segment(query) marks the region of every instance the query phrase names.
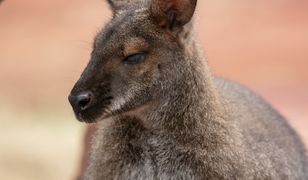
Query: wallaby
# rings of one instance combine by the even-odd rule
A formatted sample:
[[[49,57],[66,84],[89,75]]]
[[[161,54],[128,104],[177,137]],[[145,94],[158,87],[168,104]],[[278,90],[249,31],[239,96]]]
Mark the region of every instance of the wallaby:
[[[290,180],[308,180],[308,162],[305,148],[295,131],[289,126],[284,118],[262,99],[246,88],[238,84],[212,75],[208,67],[207,61],[196,41],[193,26],[192,18],[194,14],[197,0],[107,0],[113,11],[113,18],[97,36],[94,43],[91,59],[72,91],[69,100],[79,121],[90,123],[98,122],[99,126],[93,144],[89,165],[84,176],[84,180],[192,180],[221,179],[230,180],[234,179],[249,180],[257,179]]]

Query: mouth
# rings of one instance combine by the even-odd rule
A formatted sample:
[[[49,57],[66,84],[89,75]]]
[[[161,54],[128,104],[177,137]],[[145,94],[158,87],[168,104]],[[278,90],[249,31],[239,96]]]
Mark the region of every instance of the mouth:
[[[77,120],[81,122],[83,122],[89,124],[93,123],[97,123],[98,119],[101,120],[106,119],[112,116],[112,115],[106,112],[104,112],[96,118],[90,117],[89,116],[85,116],[85,115],[81,113],[75,114]]]
[[[113,115],[112,114],[108,109],[108,107],[111,103],[111,101],[112,97],[107,97],[96,103],[92,104],[89,108],[82,110],[78,111],[74,111],[75,116],[78,121],[88,123],[95,123],[99,120],[103,120]]]

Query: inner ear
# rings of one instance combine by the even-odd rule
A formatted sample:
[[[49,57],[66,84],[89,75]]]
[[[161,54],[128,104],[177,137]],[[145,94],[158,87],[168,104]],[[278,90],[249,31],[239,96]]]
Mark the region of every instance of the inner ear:
[[[173,30],[173,28],[177,23],[176,16],[176,12],[175,12],[171,10],[167,13],[167,19],[168,17],[167,21],[168,19],[168,24],[167,25],[169,30]]]
[[[197,0],[152,0],[151,9],[151,13],[155,21],[161,26],[165,28],[170,28],[168,29],[173,30],[174,27],[178,27],[183,26],[188,23],[191,19],[195,11]]]

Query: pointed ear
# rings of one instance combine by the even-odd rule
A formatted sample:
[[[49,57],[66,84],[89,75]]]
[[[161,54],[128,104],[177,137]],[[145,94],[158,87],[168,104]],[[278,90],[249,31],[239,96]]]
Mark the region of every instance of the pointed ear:
[[[131,2],[133,0],[107,0],[107,1],[111,7],[113,11],[115,11],[125,6]]]
[[[175,27],[179,27],[183,26],[188,23],[191,19],[195,11],[197,0],[152,0],[151,8],[151,12],[154,19],[158,24],[165,28],[169,28],[171,30]]]

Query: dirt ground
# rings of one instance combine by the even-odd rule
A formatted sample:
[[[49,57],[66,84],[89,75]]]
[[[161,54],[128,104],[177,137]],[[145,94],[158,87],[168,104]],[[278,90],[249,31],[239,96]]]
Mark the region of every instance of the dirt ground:
[[[0,134],[0,179],[22,180],[54,180],[69,179],[74,176],[79,161],[83,131],[85,126],[75,121],[67,100],[68,93],[88,61],[93,37],[108,20],[111,14],[103,0],[92,0],[88,1],[76,0],[49,0],[5,0],[0,7]],[[235,0],[231,1],[225,0],[218,1],[200,0],[197,14],[196,22],[201,43],[206,51],[212,69],[216,74],[243,83],[262,96],[284,115],[308,144],[308,20],[308,1],[302,0],[293,1],[289,0]]]

